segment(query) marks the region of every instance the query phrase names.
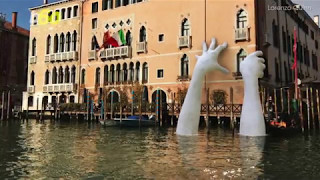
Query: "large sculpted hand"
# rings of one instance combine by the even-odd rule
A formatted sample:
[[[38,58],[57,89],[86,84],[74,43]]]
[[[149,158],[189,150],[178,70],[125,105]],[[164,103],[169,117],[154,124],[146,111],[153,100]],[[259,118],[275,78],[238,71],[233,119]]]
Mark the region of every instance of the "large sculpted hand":
[[[245,58],[240,64],[240,71],[242,75],[244,80],[245,80],[248,78],[262,78],[264,74],[265,64],[264,65],[265,60],[264,59],[260,57],[258,57],[263,55],[262,51],[256,51]]]
[[[230,72],[218,63],[218,57],[221,52],[227,47],[227,43],[222,44],[215,49],[216,41],[213,37],[209,50],[205,42],[203,44],[203,53],[201,56],[197,56],[198,61],[197,62],[192,75],[192,79],[180,114],[177,127],[177,131],[176,131],[178,135],[194,135],[198,134],[198,130],[200,115],[201,97],[203,82],[205,74],[211,71],[215,70],[219,70],[225,73]]]
[[[221,66],[218,62],[218,57],[221,52],[226,48],[227,48],[227,43],[220,45],[216,48],[215,49],[216,43],[216,42],[215,38],[212,38],[212,41],[208,50],[207,46],[205,42],[203,42],[203,52],[201,56],[196,56],[197,60],[197,63],[195,68],[204,72],[205,73],[210,72],[214,70],[219,70],[225,73],[226,73],[230,72],[225,68]]]
[[[264,63],[265,59],[258,57],[263,55],[262,51],[258,51],[251,54],[243,60],[240,64],[240,70],[242,74],[244,82],[244,98],[240,122],[240,135],[251,136],[262,136],[266,135],[265,123],[260,100],[258,78],[262,78],[265,67]]]

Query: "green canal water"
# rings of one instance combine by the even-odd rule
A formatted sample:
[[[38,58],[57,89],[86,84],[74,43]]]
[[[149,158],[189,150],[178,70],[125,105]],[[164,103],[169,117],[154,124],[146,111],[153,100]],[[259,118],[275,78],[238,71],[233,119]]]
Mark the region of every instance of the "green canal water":
[[[0,122],[0,179],[115,179],[221,179],[320,179],[320,135],[316,133],[306,136],[301,134],[288,137],[273,137],[247,138],[234,135],[229,129],[211,128],[209,136],[201,129],[198,137],[176,137],[174,128],[145,128],[140,130],[136,128],[102,127],[98,124],[93,124],[70,122],[51,122],[37,123],[34,119],[27,122],[14,121],[10,122]]]

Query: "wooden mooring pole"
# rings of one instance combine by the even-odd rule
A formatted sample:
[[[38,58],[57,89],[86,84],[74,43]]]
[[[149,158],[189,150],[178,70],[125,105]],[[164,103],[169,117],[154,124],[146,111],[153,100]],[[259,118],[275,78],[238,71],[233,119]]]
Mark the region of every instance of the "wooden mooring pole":
[[[11,112],[10,114],[10,108],[11,94],[10,90],[8,91],[7,102],[7,119],[11,118],[10,117]]]
[[[207,130],[206,130],[208,134],[209,132],[209,93],[210,89],[208,87],[206,90],[206,114],[205,121]]]
[[[301,127],[302,132],[304,132],[305,128],[304,127],[304,120],[303,113],[303,109],[302,105],[303,106],[301,94],[301,90],[302,89],[298,88],[298,93],[299,97],[298,95],[299,105],[299,112]]]
[[[234,121],[233,106],[233,89],[234,88],[230,87],[230,98],[231,106],[230,121],[230,126],[234,133]]]
[[[2,96],[1,107],[1,120],[4,120],[4,106],[5,96],[4,92],[2,92]]]
[[[306,96],[307,100],[307,116],[308,130],[312,129],[311,128],[310,117],[310,101],[309,97],[310,99],[310,94],[309,89],[311,88],[307,87],[307,89],[305,90],[307,90],[306,94],[307,98]]]
[[[312,86],[310,89],[310,94],[311,108],[311,115],[313,127],[311,128],[315,129],[315,120],[314,105],[314,94],[313,96],[314,92]]]
[[[316,89],[316,93],[317,107],[318,121],[318,129],[320,126],[320,108],[319,101],[320,103],[319,96],[319,91],[320,90]]]

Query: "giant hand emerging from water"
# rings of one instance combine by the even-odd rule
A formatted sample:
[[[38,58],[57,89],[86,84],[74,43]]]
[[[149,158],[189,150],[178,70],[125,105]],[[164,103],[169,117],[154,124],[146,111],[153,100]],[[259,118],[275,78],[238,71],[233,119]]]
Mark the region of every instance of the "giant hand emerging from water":
[[[244,82],[244,98],[241,116],[240,123],[240,135],[251,136],[265,136],[266,134],[265,123],[262,111],[260,100],[259,92],[258,79],[263,77],[263,70],[265,69],[264,60],[265,59],[258,57],[263,55],[262,51],[258,51],[251,54],[242,61],[240,65],[240,69]]]
[[[200,115],[202,87],[203,85],[203,80],[206,74],[207,73],[214,70],[219,70],[225,73],[230,72],[218,63],[218,57],[221,52],[227,47],[227,43],[222,44],[215,48],[216,41],[214,37],[208,50],[205,41],[203,44],[203,53],[201,56],[197,56],[197,62],[193,72],[192,79],[180,114],[177,127],[177,131],[176,131],[178,135],[194,135],[198,134],[198,130]]]

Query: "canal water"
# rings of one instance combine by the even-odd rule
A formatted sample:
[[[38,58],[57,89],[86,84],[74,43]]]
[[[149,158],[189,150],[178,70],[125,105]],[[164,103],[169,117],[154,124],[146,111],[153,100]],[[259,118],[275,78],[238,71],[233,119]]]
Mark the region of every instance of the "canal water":
[[[233,134],[230,130],[221,128],[211,128],[209,136],[201,129],[198,137],[176,137],[174,128],[143,128],[145,129],[112,127],[103,128],[98,124],[93,124],[70,122],[49,122],[39,123],[32,119],[27,122],[0,122],[0,179],[59,179],[176,179],[282,179],[320,179],[320,136],[316,133],[306,136],[301,134],[288,137],[275,137],[271,136],[256,138],[241,137]]]

